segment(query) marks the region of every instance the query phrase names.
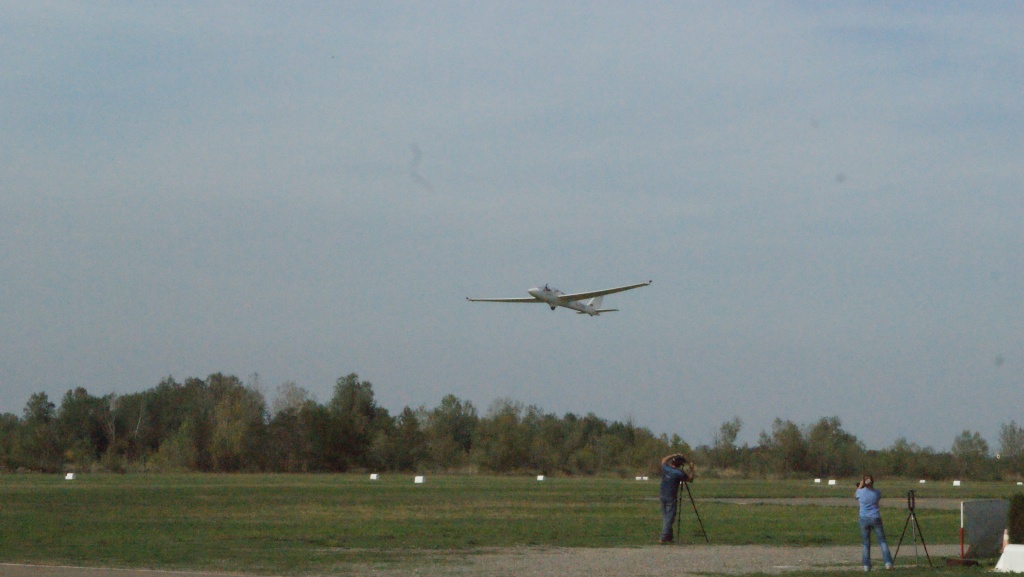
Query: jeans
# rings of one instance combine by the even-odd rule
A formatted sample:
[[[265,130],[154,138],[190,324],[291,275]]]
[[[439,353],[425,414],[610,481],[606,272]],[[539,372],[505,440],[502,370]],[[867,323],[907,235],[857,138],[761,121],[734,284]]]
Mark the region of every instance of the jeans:
[[[661,508],[663,524],[660,536],[660,541],[672,541],[674,536],[673,533],[673,525],[677,511],[677,499],[667,500],[661,499]]]
[[[881,551],[884,563],[890,566],[893,562],[887,542],[885,538],[883,524],[880,517],[859,517],[859,523],[862,540],[862,566],[870,568],[871,564],[870,557],[870,536],[872,529],[877,538]]]

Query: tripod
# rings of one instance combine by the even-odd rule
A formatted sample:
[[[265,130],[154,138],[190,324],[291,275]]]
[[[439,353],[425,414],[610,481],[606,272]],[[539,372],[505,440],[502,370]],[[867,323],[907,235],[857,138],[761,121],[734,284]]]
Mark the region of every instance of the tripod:
[[[907,501],[908,515],[895,552],[893,556],[893,562],[897,558],[904,536],[909,525],[913,520],[913,528],[912,528],[915,550],[915,559],[919,559],[917,551],[917,536],[920,535],[921,539],[921,543],[923,547],[930,566],[934,566],[930,558],[925,541],[924,536],[915,513],[915,507],[916,503],[915,492],[912,490],[907,493]]]
[[[685,487],[692,507],[696,516],[706,543],[709,543],[709,539],[705,530],[700,516],[691,493],[688,482],[684,481],[682,483]],[[677,513],[677,534],[681,534],[681,514],[682,492],[680,491],[677,495],[677,505],[676,509]]]

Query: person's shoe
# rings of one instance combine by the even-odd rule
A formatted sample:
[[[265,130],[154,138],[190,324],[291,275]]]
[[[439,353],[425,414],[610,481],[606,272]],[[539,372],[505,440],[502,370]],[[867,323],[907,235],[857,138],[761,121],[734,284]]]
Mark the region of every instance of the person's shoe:
[[[864,565],[863,567],[863,571],[865,572],[869,572],[870,570],[870,566],[868,565]]]
[[[663,545],[670,544],[674,541],[671,539],[661,539],[660,538],[659,543]]]
[[[885,569],[888,570],[892,570],[893,568],[893,563],[885,563]]]

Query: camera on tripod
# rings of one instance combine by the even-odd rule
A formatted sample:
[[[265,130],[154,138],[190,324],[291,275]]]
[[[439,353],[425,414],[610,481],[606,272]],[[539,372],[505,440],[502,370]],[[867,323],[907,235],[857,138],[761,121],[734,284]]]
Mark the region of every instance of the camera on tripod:
[[[922,531],[915,512],[916,502],[915,491],[911,490],[907,494],[907,505],[908,515],[893,557],[894,562],[898,556],[900,548],[907,531],[908,525],[911,529],[914,543],[915,553],[915,557],[917,557],[917,541],[919,536],[930,567],[933,566],[925,541],[924,535]]]

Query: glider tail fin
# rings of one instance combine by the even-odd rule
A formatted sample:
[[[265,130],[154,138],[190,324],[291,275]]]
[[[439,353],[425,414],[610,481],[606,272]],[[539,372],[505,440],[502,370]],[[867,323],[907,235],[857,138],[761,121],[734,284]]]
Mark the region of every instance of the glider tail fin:
[[[618,309],[602,309],[601,307],[603,296],[599,296],[590,300],[588,303],[591,306],[595,309],[597,313],[612,312],[618,311]]]
[[[585,313],[581,311],[578,311],[579,314],[591,314],[593,317],[601,313],[617,311],[619,309],[604,309],[600,308],[603,300],[603,296],[597,296],[586,302],[587,306],[593,309],[593,313]]]

